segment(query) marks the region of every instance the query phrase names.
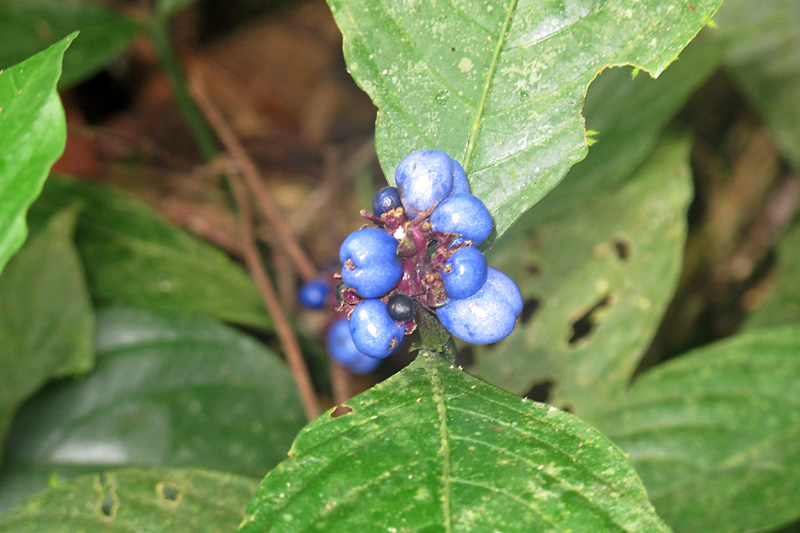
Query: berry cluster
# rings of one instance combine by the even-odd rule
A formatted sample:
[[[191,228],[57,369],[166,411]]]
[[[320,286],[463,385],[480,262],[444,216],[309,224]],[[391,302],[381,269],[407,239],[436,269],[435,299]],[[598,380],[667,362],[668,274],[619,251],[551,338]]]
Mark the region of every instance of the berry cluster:
[[[510,334],[523,305],[519,289],[508,276],[488,266],[482,253],[475,248],[488,238],[493,228],[492,216],[480,199],[470,194],[465,172],[458,162],[440,150],[421,150],[413,153],[403,159],[396,171],[396,187],[385,187],[378,192],[373,200],[372,213],[362,211],[362,215],[377,226],[359,229],[348,236],[340,246],[341,282],[336,291],[340,311],[348,315],[351,340],[356,350],[369,357],[380,359],[389,356],[405,335],[415,331],[415,305],[420,305],[436,313],[447,330],[459,339],[482,344],[497,342]]]

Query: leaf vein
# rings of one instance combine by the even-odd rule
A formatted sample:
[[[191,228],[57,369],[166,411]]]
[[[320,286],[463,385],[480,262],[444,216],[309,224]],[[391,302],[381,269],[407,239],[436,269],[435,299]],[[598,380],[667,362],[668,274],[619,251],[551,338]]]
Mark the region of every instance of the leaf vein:
[[[483,118],[483,116],[488,100],[488,96],[492,85],[499,61],[501,51],[507,37],[510,27],[512,17],[516,10],[518,0],[511,0],[506,18],[502,27],[494,53],[484,85],[480,102],[472,124],[463,167],[465,171],[469,176],[472,159],[477,148],[478,136]]]

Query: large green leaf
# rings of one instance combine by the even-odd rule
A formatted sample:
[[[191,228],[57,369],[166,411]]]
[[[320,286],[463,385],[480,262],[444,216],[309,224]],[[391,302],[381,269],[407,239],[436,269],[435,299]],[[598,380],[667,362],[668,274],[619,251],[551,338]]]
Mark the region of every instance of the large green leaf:
[[[606,407],[606,412],[598,419],[599,425],[629,456],[645,484],[656,509],[676,531],[726,532],[768,530],[800,517],[797,494],[800,483],[800,374],[800,325],[754,331],[698,350],[656,368],[638,379],[619,404]]]
[[[97,363],[95,370],[81,379],[58,383],[22,407],[9,434],[7,459],[14,478],[0,477],[3,507],[20,499],[19,487],[45,487],[48,476],[43,470],[44,464],[64,478],[91,468],[150,465],[201,466],[260,477],[283,458],[304,422],[299,396],[287,368],[275,355],[250,338],[213,320],[153,314],[142,310],[112,309],[98,313]],[[36,480],[26,479],[25,470]]]
[[[127,469],[85,476],[70,482],[62,483],[30,499],[0,519],[0,531],[19,533],[50,533],[54,531],[68,531],[72,533],[120,532],[185,533],[232,531],[242,519],[242,506],[258,484],[254,480],[230,474],[194,469],[160,469]]]
[[[265,328],[272,326],[258,292],[249,276],[221,251],[170,225],[144,205],[125,195],[106,188],[79,181],[51,178],[29,214],[32,227],[54,211],[75,202],[84,205],[78,224],[77,243],[86,268],[90,290],[95,298],[186,314],[205,314],[241,324]]]
[[[586,420],[593,408],[622,393],[653,336],[679,276],[686,230],[685,213],[692,191],[688,159],[689,143],[681,140],[665,141],[632,179],[617,188],[607,190],[576,210],[569,210],[542,223],[520,221],[492,251],[490,262],[511,276],[519,285],[526,303],[521,319],[512,335],[494,347],[472,347],[478,360],[472,370],[480,377],[510,392],[525,394],[537,383],[548,381],[554,384],[551,400],[557,405],[568,406]]]
[[[8,428],[18,407],[50,379],[85,372],[93,366],[94,317],[79,258],[72,242],[76,212],[72,209],[58,214],[51,219],[44,230],[25,245],[10,262],[0,278],[0,452],[3,447]]]
[[[725,60],[725,68],[754,107],[759,111],[771,130],[775,140],[796,170],[800,168],[800,77],[800,2],[793,0],[768,0],[757,2],[746,0],[726,0],[725,8],[720,11],[719,24],[719,39],[728,43]]]
[[[599,433],[572,416],[546,405],[528,402],[490,386],[449,365],[440,357],[423,352],[414,363],[388,380],[347,402],[354,411],[335,419],[325,414],[308,425],[295,440],[289,458],[268,474],[248,508],[241,532],[322,531],[336,532],[381,531],[662,531],[666,529],[647,501],[643,487],[622,453]]]
[[[64,112],[56,91],[56,84],[61,72],[61,63],[64,52],[74,38],[73,34],[41,53],[16,66],[0,71],[0,273],[8,260],[24,241],[26,230],[24,215],[30,205],[39,194],[50,168],[63,151],[66,139],[66,129]]]
[[[439,148],[462,162],[470,179],[472,192],[482,198],[494,216],[498,236],[563,178],[570,166],[586,154],[586,145],[581,110],[587,86],[604,67],[632,63],[658,75],[711,17],[722,0],[703,0],[691,3],[680,0],[578,0],[574,1],[492,0],[488,2],[402,2],[398,0],[328,0],[345,40],[345,55],[351,74],[378,106],[376,144],[381,162],[391,182],[397,163],[408,153],[419,148]]]
[[[0,33],[3,37],[0,43],[0,68],[6,67],[19,61],[44,48],[74,31],[79,30],[81,35],[64,59],[63,75],[60,82],[62,86],[74,84],[92,75],[126,50],[133,38],[144,28],[142,24],[119,13],[103,7],[95,3],[80,2],[22,0],[2,0],[0,4]]]

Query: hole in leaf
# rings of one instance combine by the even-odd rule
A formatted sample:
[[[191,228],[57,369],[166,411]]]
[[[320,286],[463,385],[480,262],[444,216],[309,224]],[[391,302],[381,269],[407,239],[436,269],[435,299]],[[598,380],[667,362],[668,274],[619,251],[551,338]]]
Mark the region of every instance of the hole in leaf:
[[[331,413],[330,418],[336,418],[350,414],[354,411],[351,407],[343,404],[341,404],[336,406],[336,407]]]
[[[617,257],[622,261],[626,261],[630,256],[630,244],[627,240],[620,238],[614,239],[614,246]]]
[[[105,474],[99,474],[97,477],[97,485],[102,494],[102,498],[99,503],[99,509],[101,514],[106,518],[114,519],[118,505],[114,497],[113,490],[113,485],[108,480]]]
[[[542,403],[546,403],[550,397],[553,388],[555,384],[553,380],[544,380],[534,385],[524,396],[531,400]]]
[[[609,306],[612,300],[611,295],[607,295],[602,298],[572,323],[571,334],[568,341],[570,345],[573,345],[582,339],[586,338],[596,327],[598,323],[598,312],[603,309]]]
[[[536,298],[531,298],[525,301],[520,316],[521,323],[524,324],[528,322],[537,312],[541,305],[541,301]]]
[[[180,489],[167,485],[162,484],[159,488],[161,496],[166,500],[171,502],[175,502],[178,498],[180,494]]]
[[[114,502],[112,497],[109,495],[105,496],[101,502],[101,511],[105,516],[109,517],[113,517],[114,506]]]

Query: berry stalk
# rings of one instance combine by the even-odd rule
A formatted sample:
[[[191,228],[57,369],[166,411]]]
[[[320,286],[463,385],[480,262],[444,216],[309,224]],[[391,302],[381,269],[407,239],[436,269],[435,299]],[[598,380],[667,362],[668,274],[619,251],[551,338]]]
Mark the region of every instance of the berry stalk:
[[[456,345],[452,337],[441,324],[435,313],[421,307],[417,310],[416,321],[420,333],[422,345],[422,349],[428,351],[436,353],[454,366],[460,366]]]

